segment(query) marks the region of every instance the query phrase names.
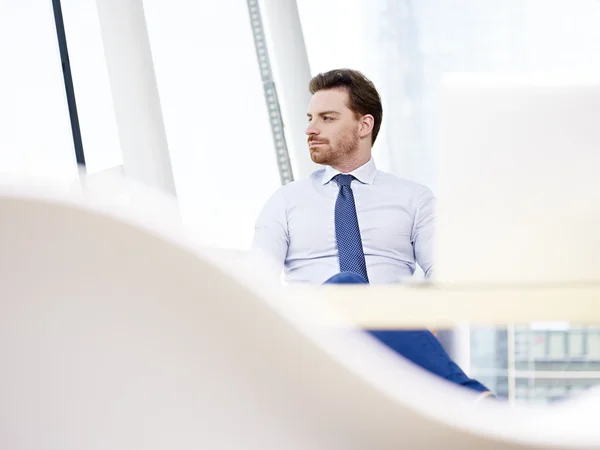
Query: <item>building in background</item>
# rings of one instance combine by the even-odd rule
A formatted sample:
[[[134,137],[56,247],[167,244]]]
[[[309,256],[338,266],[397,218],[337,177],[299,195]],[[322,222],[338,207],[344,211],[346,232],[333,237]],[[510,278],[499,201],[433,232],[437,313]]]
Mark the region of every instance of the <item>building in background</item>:
[[[585,390],[600,384],[600,327],[584,327],[565,324],[561,326],[532,326],[515,330],[515,351],[514,355],[515,383],[515,397],[517,401],[539,402],[546,403],[557,401],[574,396]]]

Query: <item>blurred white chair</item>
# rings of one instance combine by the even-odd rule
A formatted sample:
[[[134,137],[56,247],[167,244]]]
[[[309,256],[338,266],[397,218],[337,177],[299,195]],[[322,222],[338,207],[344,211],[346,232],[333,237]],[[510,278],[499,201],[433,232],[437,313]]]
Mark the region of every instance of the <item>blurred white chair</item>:
[[[110,450],[257,449],[265,450],[446,449],[600,448],[600,431],[597,426],[597,402],[544,409],[522,409],[495,402],[475,403],[473,395],[438,379],[396,356],[360,332],[331,330],[311,325],[305,315],[277,301],[286,293],[254,283],[246,274],[234,273],[194,244],[185,233],[161,214],[145,215],[116,209],[74,196],[48,194],[40,189],[0,188],[0,268],[2,293],[0,307],[0,448],[14,450]]]

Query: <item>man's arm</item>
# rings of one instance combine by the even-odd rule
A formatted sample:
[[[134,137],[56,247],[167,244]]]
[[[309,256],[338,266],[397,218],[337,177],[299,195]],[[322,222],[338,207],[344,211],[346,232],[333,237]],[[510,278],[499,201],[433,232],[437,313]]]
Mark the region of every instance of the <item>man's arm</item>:
[[[426,278],[430,278],[433,273],[433,250],[434,228],[435,212],[436,200],[431,190],[427,187],[423,187],[416,201],[415,216],[412,233],[412,240],[415,257],[417,263],[424,272]]]
[[[255,230],[254,237],[250,251],[250,257],[258,260],[267,264],[267,269],[273,272],[274,276],[279,276],[285,261],[289,245],[289,236],[287,222],[287,210],[286,201],[281,187],[268,200],[261,211],[255,225]]]

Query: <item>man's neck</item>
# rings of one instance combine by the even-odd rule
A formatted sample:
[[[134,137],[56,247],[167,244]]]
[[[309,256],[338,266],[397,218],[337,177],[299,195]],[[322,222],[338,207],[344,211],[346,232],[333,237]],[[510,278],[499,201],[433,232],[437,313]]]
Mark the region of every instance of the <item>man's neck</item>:
[[[333,168],[342,173],[346,174],[351,172],[357,169],[367,163],[371,158],[371,154],[358,155],[354,158],[332,165]]]

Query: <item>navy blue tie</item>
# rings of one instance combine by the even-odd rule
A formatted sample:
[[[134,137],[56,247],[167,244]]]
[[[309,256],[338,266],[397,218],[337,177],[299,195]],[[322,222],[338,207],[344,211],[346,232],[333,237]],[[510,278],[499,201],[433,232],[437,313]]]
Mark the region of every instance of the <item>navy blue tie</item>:
[[[338,174],[334,178],[339,187],[339,191],[335,206],[335,230],[338,247],[340,272],[352,272],[361,275],[368,282],[368,278],[365,257],[363,249],[353,193],[351,187],[351,182],[356,178],[352,175]]]

